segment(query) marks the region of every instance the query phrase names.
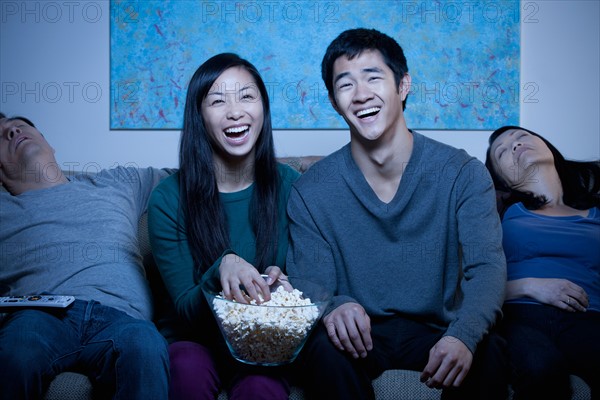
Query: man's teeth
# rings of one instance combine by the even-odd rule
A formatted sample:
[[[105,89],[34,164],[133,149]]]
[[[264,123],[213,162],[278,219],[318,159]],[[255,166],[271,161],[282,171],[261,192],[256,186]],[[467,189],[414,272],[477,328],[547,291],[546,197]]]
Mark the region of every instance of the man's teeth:
[[[236,127],[225,129],[225,133],[230,134],[235,134],[243,132],[249,129],[249,126],[247,125],[243,126]]]
[[[376,113],[380,111],[380,107],[373,107],[363,110],[357,112],[357,117],[363,117],[363,116]]]

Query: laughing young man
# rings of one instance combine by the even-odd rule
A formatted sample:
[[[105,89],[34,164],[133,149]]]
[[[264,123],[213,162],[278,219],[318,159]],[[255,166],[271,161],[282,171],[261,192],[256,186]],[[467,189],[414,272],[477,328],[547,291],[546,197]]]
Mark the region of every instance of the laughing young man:
[[[350,129],[350,143],[315,165],[293,186],[288,205],[291,240],[286,269],[291,276],[303,276],[321,283],[333,293],[333,299],[320,327],[311,337],[302,354],[307,392],[311,398],[374,399],[371,381],[388,369],[409,369],[421,371],[421,381],[431,388],[443,389],[443,398],[472,399],[506,398],[502,341],[490,332],[500,315],[506,276],[500,229],[492,182],[482,163],[465,152],[437,142],[407,128],[404,110],[411,82],[403,50],[395,40],[377,30],[353,29],[344,32],[329,45],[322,63],[322,73],[332,106],[346,121]]]

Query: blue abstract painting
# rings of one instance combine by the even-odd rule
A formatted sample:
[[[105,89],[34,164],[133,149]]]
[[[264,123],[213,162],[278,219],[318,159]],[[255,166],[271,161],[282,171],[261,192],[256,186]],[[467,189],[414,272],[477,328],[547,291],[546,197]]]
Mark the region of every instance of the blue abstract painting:
[[[111,5],[110,32],[111,129],[181,129],[188,81],[200,64],[217,53],[234,52],[256,65],[269,91],[274,129],[343,129],[347,126],[330,105],[320,68],[322,58],[329,43],[344,30],[357,27],[374,28],[396,39],[405,51],[412,83],[405,113],[408,126],[415,129],[466,130],[486,130],[519,122],[520,56],[520,0],[493,0],[462,2],[448,1],[389,1],[363,0],[327,1],[276,1],[112,0]]]

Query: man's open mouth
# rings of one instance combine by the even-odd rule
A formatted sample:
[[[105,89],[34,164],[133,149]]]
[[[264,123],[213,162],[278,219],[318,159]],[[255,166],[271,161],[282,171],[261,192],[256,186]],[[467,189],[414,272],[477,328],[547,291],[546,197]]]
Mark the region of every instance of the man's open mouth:
[[[361,118],[366,118],[378,114],[381,109],[380,107],[370,107],[370,108],[358,111],[356,114],[357,117],[363,119]]]

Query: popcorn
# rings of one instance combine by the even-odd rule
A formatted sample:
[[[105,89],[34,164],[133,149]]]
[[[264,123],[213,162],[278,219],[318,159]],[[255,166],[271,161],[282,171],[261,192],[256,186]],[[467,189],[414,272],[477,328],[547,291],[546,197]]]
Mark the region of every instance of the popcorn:
[[[228,339],[229,344],[238,357],[246,361],[261,364],[278,364],[288,362],[294,357],[296,351],[308,334],[313,325],[319,317],[319,311],[317,305],[311,303],[310,298],[303,298],[301,291],[294,289],[290,293],[280,286],[271,294],[271,300],[258,305],[252,300],[250,305],[226,300],[221,296],[215,297],[213,301],[215,312],[221,323],[223,332]]]

